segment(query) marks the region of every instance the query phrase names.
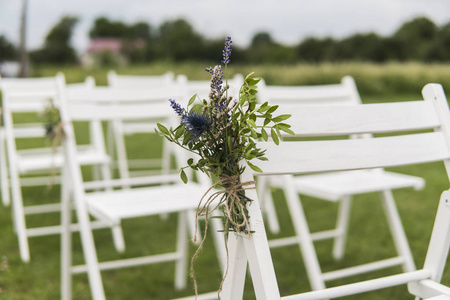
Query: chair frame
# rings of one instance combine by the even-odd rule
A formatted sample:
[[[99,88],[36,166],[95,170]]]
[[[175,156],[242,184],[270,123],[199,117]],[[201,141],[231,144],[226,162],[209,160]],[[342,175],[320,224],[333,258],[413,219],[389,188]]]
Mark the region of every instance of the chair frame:
[[[90,184],[89,189],[102,186],[115,187],[121,187],[125,184],[144,186],[150,184],[162,183],[162,186],[133,189],[113,190],[102,192],[86,193],[86,184],[84,184],[78,163],[72,121],[81,121],[95,117],[99,121],[109,122],[115,120],[121,121],[145,120],[164,116],[172,118],[173,114],[168,104],[151,101],[102,103],[93,101],[69,101],[64,89],[63,83],[60,83],[60,110],[66,135],[64,142],[65,155],[68,162],[64,171],[63,205],[62,216],[64,227],[62,238],[62,274],[61,278],[62,300],[71,299],[71,280],[73,274],[87,273],[93,300],[105,299],[105,293],[103,288],[101,271],[105,270],[172,261],[176,262],[175,281],[175,288],[179,289],[185,287],[187,282],[187,252],[188,228],[186,224],[190,217],[190,213],[197,208],[198,200],[207,188],[201,184],[191,183],[185,185],[180,182],[178,174],[172,174],[131,178],[124,178]],[[177,236],[177,250],[171,253],[151,255],[142,257],[99,262],[96,251],[93,234],[89,225],[90,215],[108,222],[119,225],[122,219],[152,215],[158,215],[165,213],[179,213]],[[73,205],[76,210],[77,218],[79,222],[85,265],[72,266],[71,254],[72,234],[68,227],[71,218],[70,209]],[[135,201],[134,192],[140,193],[141,197],[145,194],[145,201],[138,200],[139,207],[134,209],[129,200]],[[214,221],[212,226],[217,229],[221,228],[219,221]],[[161,190],[165,191],[163,200]],[[182,155],[176,156],[180,160]],[[183,197],[187,194],[188,200]],[[172,197],[176,194],[178,198]]]
[[[45,131],[42,124],[31,124],[30,126],[15,128],[13,118],[13,113],[37,113],[43,110],[49,99],[54,99],[57,93],[57,81],[65,81],[63,73],[53,77],[22,79],[2,79],[0,83],[3,93],[3,113],[4,127],[1,134],[2,135],[0,156],[4,155],[7,149],[7,159],[1,165],[2,192],[4,201],[8,198],[11,190],[14,226],[18,237],[21,258],[25,262],[30,261],[30,252],[28,242],[28,237],[58,234],[61,233],[61,225],[30,228],[26,225],[26,215],[56,212],[60,211],[60,203],[43,204],[39,205],[24,206],[21,188],[27,186],[48,185],[50,181],[50,176],[43,176],[28,178],[20,178],[22,174],[39,173],[48,173],[48,170],[54,169],[59,171],[58,168],[62,163],[56,155],[50,165],[32,166],[21,170],[18,165],[21,159],[19,154],[45,154],[51,156],[51,149],[44,153],[39,149],[18,150],[16,146],[16,138],[35,137],[44,137]],[[109,161],[105,149],[93,139],[93,147],[104,155],[101,164],[102,173],[104,178],[110,178],[108,165]],[[87,78],[86,83],[70,85],[70,89],[84,89],[93,84],[93,78]],[[120,229],[114,235],[118,249],[123,248]],[[91,124],[91,133],[95,137],[102,129],[96,124]],[[97,222],[90,225],[96,228],[103,228],[108,225]],[[59,183],[59,176],[55,175],[54,182]],[[70,230],[77,230],[77,225],[72,225]]]
[[[281,143],[278,147],[268,143],[259,143],[260,147],[267,149],[266,153],[269,161],[260,163],[265,175],[282,175],[288,192],[293,198],[297,196],[290,174],[304,174],[314,172],[349,170],[363,168],[389,167],[438,161],[443,161],[449,178],[450,172],[450,113],[446,98],[441,85],[429,84],[422,91],[425,101],[398,103],[371,104],[338,108],[316,107],[304,108],[305,116],[304,124],[310,124],[311,136],[326,132],[332,135],[371,132],[381,133],[431,129],[433,132],[367,139],[291,142]],[[228,248],[230,252],[230,269],[220,297],[227,300],[242,299],[247,261],[257,299],[303,299],[307,300],[336,298],[399,285],[408,284],[409,292],[420,298],[425,298],[450,296],[450,289],[440,283],[450,246],[450,190],[442,193],[423,269],[380,278],[281,298],[277,283],[257,194],[255,190],[250,190],[248,195],[253,201],[249,207],[250,227],[255,233],[249,236],[230,234]],[[240,181],[251,181],[256,174],[247,167]],[[316,117],[327,112],[331,115],[336,115],[340,118],[332,118],[325,124]],[[305,247],[313,247],[311,240],[306,242]]]
[[[310,255],[304,256],[305,264],[311,266],[307,270],[312,289],[323,289],[327,281],[373,271],[398,265],[402,266],[405,271],[411,271],[415,269],[415,265],[395,202],[392,190],[402,188],[422,189],[424,185],[424,178],[391,172],[379,168],[372,170],[364,170],[337,172],[332,172],[324,174],[308,174],[295,178],[294,183],[298,193],[339,203],[335,229],[311,233],[300,228],[306,227],[307,221],[299,214],[291,215],[296,229],[296,236],[276,239],[269,242],[271,247],[278,247],[295,244],[299,244],[303,254],[310,249],[303,249],[301,242],[303,234],[307,234],[315,241],[332,238],[334,241],[332,253],[335,260],[343,259],[348,232],[352,196],[372,192],[379,192],[388,225],[398,256],[344,269],[323,273],[318,265],[312,265],[308,262]],[[268,86],[262,85],[262,99],[268,100],[272,104],[280,104],[279,112],[283,113],[292,114],[291,125],[296,137],[304,137],[310,134],[301,120],[305,118],[302,108],[306,105],[343,106],[350,105],[361,105],[361,101],[353,78],[345,75],[340,84],[309,86]],[[276,187],[284,189],[283,179],[265,176],[260,179],[258,190],[264,211],[268,218],[268,226],[272,232],[280,232],[272,198],[270,194],[270,187]],[[318,183],[319,179],[331,181],[351,181],[356,186],[355,178],[361,181],[363,175],[368,182],[380,182],[377,186],[372,184],[365,187],[355,186],[352,191],[337,192],[325,186],[313,186],[307,180]],[[351,134],[349,138],[372,138],[371,133]],[[292,208],[295,204],[288,202],[288,206]],[[292,137],[286,133],[284,137]]]

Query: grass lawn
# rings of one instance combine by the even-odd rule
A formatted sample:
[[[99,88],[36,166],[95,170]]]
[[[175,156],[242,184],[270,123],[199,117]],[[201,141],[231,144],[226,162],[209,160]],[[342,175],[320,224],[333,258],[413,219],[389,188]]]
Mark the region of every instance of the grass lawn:
[[[13,227],[10,208],[0,206],[0,300],[35,300],[60,298],[60,245],[59,236],[51,236],[30,238],[31,263],[23,263],[20,259],[17,242]],[[377,193],[356,197],[353,203],[349,236],[344,260],[337,262],[333,261],[331,254],[332,241],[317,242],[316,246],[322,267],[325,271],[394,256],[394,249]],[[395,191],[394,195],[417,266],[421,268],[423,264],[440,195],[449,186],[443,163],[434,163],[415,166],[393,168],[392,170],[426,178],[426,186],[421,192],[408,189]],[[170,299],[194,294],[191,279],[187,289],[179,291],[174,290],[174,263],[164,263],[154,265],[102,272],[107,299]],[[99,259],[106,260],[175,249],[176,215],[171,215],[166,219],[154,217],[123,221],[127,249],[124,254],[117,254],[114,249],[110,230],[95,230],[95,236]],[[286,295],[310,290],[298,246],[273,249],[272,254],[281,294]],[[209,292],[216,289],[221,280],[218,263],[210,238],[196,263],[196,272],[200,292]],[[301,197],[312,231],[334,227],[337,204],[305,197]],[[128,151],[130,156],[142,156],[143,151],[159,157],[160,136],[139,135],[131,138]],[[45,187],[24,188],[23,192],[26,203],[58,202],[59,187],[55,186],[50,191]],[[405,286],[388,289],[341,299],[397,299],[412,299]],[[273,190],[282,231],[278,236],[289,236],[293,230],[283,195],[279,190]],[[91,299],[86,275],[74,275],[73,280],[73,300]],[[396,267],[373,273],[330,282],[328,287],[400,272],[400,268]],[[47,216],[32,216],[26,219],[29,225],[56,224],[60,221],[56,212]],[[78,234],[74,234],[74,263],[83,263],[81,248]],[[386,98],[393,101],[419,99],[420,93],[401,93]],[[363,98],[363,102],[369,103],[382,101],[384,97],[373,94]],[[254,299],[251,282],[247,277],[245,299]],[[450,268],[446,268],[443,282],[450,285]],[[191,243],[190,254],[194,253],[196,246]],[[40,75],[45,75],[53,70],[47,70]],[[77,76],[69,75],[70,81]]]

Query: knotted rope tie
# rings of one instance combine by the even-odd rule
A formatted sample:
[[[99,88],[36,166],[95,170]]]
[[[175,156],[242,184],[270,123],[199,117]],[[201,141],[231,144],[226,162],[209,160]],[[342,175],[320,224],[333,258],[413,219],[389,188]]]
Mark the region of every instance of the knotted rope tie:
[[[56,153],[57,148],[61,143],[65,136],[64,127],[62,122],[58,122],[56,126],[53,127],[53,128],[47,135],[52,144],[51,146],[52,152],[51,170],[50,179],[48,186],[48,190],[49,190],[53,187],[56,175],[56,170],[54,158]]]
[[[232,225],[237,232],[241,232],[242,227],[248,231],[249,231],[249,225],[246,213],[245,206],[248,201],[250,206],[252,200],[246,197],[243,192],[250,189],[255,189],[255,181],[250,181],[242,183],[239,182],[239,175],[233,175],[231,176],[223,174],[219,176],[219,180],[210,187],[202,197],[196,210],[195,231],[193,241],[196,242],[196,238],[198,227],[198,217],[205,216],[205,230],[203,238],[192,259],[190,268],[192,277],[194,282],[195,298],[196,300],[199,292],[194,269],[194,263],[201,250],[206,239],[208,228],[209,216],[220,207],[221,204],[225,203],[225,212],[226,218],[224,234],[225,244],[227,256],[227,263],[225,273],[220,284],[218,292],[218,299],[220,299],[220,292],[228,272],[229,264],[229,256],[227,244],[227,236],[230,224]],[[218,186],[222,186],[226,189],[214,192],[205,202],[204,200],[211,190],[212,190]],[[211,210],[211,206],[218,197],[222,198]],[[242,222],[238,223],[233,216],[242,216]],[[241,197],[247,200],[245,203],[240,202]],[[240,208],[237,211],[236,207]]]

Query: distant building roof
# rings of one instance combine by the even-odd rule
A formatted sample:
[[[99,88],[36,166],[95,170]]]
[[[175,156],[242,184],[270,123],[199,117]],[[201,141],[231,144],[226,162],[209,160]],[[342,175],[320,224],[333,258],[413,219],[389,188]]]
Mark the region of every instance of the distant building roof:
[[[89,53],[97,53],[106,51],[110,51],[114,53],[119,53],[122,46],[122,42],[120,39],[112,38],[97,38],[92,40],[87,51]]]

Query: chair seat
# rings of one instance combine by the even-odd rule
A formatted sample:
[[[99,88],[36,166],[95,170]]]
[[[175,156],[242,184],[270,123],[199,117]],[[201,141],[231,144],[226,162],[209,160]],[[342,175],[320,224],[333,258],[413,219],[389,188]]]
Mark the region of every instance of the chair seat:
[[[380,170],[356,170],[354,171],[347,171],[317,174],[302,176],[296,176],[294,180],[298,192],[310,196],[332,201],[337,201],[345,196],[403,188],[410,187],[417,189],[424,188],[425,182],[423,178]],[[283,185],[282,178],[273,177],[271,181],[275,186],[279,186]]]
[[[206,190],[203,186],[191,183],[186,185],[182,184],[157,186],[138,188],[123,190],[116,190],[108,192],[97,192],[86,194],[86,200],[89,212],[98,218],[103,219],[107,219],[117,224],[122,219],[158,214],[175,212],[185,210],[196,209],[200,200],[204,194]],[[157,206],[151,202],[158,202]]]
[[[24,173],[32,171],[43,170],[54,168],[60,168],[63,163],[63,153],[60,151],[53,153],[46,151],[41,152],[37,151],[33,153],[28,153],[25,151],[18,155],[17,164],[18,164],[18,168],[21,173]],[[110,162],[110,157],[104,153],[99,152],[92,148],[86,147],[80,147],[78,157],[81,165],[103,164]]]
[[[430,298],[424,299],[427,300],[450,300],[450,296],[444,295],[441,295],[437,296]]]

